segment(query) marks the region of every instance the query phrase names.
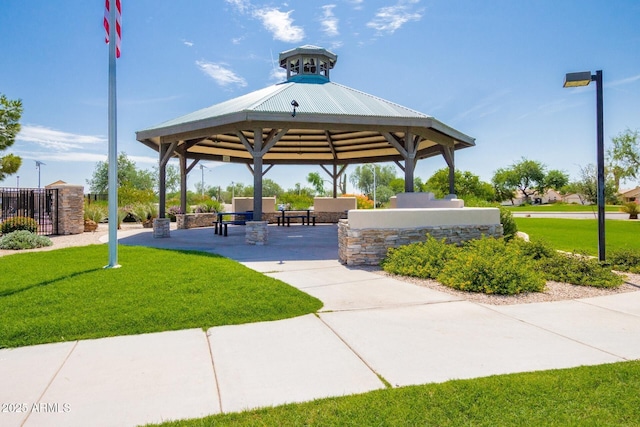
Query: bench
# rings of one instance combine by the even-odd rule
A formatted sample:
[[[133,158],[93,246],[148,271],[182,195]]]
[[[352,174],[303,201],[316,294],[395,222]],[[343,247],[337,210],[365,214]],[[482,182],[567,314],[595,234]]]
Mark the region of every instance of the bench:
[[[302,223],[302,225],[304,225],[306,220],[307,220],[307,215],[290,215],[285,217],[286,219],[287,226],[290,227],[290,226],[291,219],[301,219]]]
[[[219,234],[223,236],[228,236],[228,224],[232,224],[235,222],[233,221],[218,221],[214,222],[215,229],[214,230],[214,234]]]

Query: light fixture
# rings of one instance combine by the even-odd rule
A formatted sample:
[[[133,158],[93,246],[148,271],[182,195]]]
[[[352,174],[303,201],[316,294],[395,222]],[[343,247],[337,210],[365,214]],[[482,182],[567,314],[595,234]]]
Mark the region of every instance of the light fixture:
[[[299,105],[296,100],[292,100],[291,103],[291,104],[293,107],[292,117],[295,117],[296,115],[296,108],[300,106]]]
[[[596,85],[596,104],[597,144],[597,195],[598,229],[598,258],[600,262],[605,261],[605,200],[604,146],[603,113],[603,85],[602,70],[598,70],[593,76],[590,71],[582,72],[567,73],[565,77],[564,87],[576,87],[588,85],[591,81],[595,81]]]
[[[592,80],[592,76],[590,71],[585,72],[581,72],[567,73],[565,79],[563,87],[574,87],[587,86]]]

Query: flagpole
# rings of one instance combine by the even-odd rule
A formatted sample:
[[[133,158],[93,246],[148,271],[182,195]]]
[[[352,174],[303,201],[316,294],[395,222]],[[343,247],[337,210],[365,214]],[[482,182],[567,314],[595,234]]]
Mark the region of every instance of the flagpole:
[[[116,22],[116,0],[109,0],[109,92],[108,121],[109,125],[108,134],[108,195],[109,217],[108,221],[109,231],[108,235],[109,257],[109,264],[104,268],[117,268],[121,266],[118,263],[118,245],[117,238],[118,216],[117,151],[117,108],[116,85],[116,53],[117,45]]]

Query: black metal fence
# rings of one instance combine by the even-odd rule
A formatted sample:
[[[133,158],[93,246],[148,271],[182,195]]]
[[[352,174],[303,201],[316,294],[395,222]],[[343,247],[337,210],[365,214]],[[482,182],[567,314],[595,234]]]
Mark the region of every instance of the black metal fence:
[[[88,193],[86,194],[85,195],[85,200],[89,205],[95,202],[100,201],[108,201],[108,194],[100,193]]]
[[[0,187],[0,223],[15,217],[27,217],[32,218],[38,223],[38,228],[37,233],[41,235],[53,235],[58,234],[58,189],[13,188],[4,188]]]

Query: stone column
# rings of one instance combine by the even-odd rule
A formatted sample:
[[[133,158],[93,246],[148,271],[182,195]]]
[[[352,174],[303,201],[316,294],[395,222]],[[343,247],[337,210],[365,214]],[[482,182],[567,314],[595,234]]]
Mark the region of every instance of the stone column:
[[[155,218],[153,221],[153,238],[166,238],[170,237],[170,218]]]
[[[268,221],[246,221],[245,238],[245,243],[252,245],[266,245],[268,238]]]
[[[58,234],[63,235],[80,234],[84,232],[84,186],[65,184],[56,184],[58,185],[46,186],[47,189],[58,189],[58,204],[57,215],[55,212],[52,221],[57,221],[58,227]]]

